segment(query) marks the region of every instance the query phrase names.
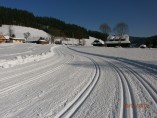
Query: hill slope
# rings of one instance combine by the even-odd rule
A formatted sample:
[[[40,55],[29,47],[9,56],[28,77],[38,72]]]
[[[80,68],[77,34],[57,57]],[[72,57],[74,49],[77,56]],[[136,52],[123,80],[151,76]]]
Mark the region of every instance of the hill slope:
[[[0,21],[0,25],[6,24],[11,25],[17,25],[22,26],[31,27],[43,30],[54,36],[60,36],[76,38],[88,38],[88,33],[86,29],[77,25],[72,24],[68,24],[60,20],[50,17],[44,17],[34,16],[34,14],[30,12],[22,10],[8,8],[2,7],[0,7],[0,12],[1,16]]]
[[[13,25],[12,24],[11,29],[13,32],[14,35],[15,33],[15,37],[22,38],[24,38],[24,33],[29,32],[31,35],[29,39],[27,40],[30,41],[35,41],[39,39],[41,37],[48,38],[46,39],[50,38],[50,35],[44,31],[37,29],[28,27],[20,26]],[[2,25],[0,28],[0,34],[7,35],[9,35],[9,25]]]

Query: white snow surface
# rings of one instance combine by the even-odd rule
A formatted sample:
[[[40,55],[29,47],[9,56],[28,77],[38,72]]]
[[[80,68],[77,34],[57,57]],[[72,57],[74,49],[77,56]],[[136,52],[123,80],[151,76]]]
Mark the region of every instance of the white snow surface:
[[[53,49],[53,56],[40,60],[14,66],[10,68],[0,68],[1,73],[0,74],[0,118],[70,118],[68,117],[77,118],[148,118],[155,118],[157,114],[157,49],[120,48],[110,48],[86,46],[58,46]],[[28,53],[32,54],[32,52],[26,52],[34,50],[34,54],[38,55],[42,52],[47,52],[53,45],[24,45],[6,45],[1,45],[0,53],[1,54],[6,54],[1,50],[6,49],[6,53],[10,54],[13,52],[17,52],[21,56]],[[13,55],[9,55],[9,58],[12,58]],[[26,47],[23,49],[19,46]]]
[[[92,37],[90,35],[89,39],[84,39],[86,43],[85,46],[93,46],[92,43],[98,38]],[[99,40],[101,43],[102,41],[102,44],[105,42],[100,39]]]
[[[51,36],[47,33],[41,30],[29,27],[20,26],[12,25],[11,24],[11,29],[13,34],[16,34],[14,35],[18,38],[24,38],[24,33],[30,32],[29,33],[31,34],[29,38],[28,37],[28,41],[35,41],[39,39],[41,37],[45,38],[46,40],[46,38],[49,39],[50,37]],[[2,25],[0,28],[0,34],[5,35],[9,35],[9,27],[10,25]]]
[[[19,44],[3,43],[4,44],[0,44],[0,67],[5,68],[7,68],[15,66],[21,64],[29,63],[30,62],[44,60],[42,59],[48,58],[52,56],[53,56],[54,52],[53,54],[53,48],[56,46],[50,45],[51,44],[44,46],[46,45],[34,44],[29,43]]]
[[[67,40],[66,41],[62,41],[63,45],[64,44],[70,45],[68,44],[73,45],[78,45],[79,44],[79,40],[74,38],[66,38]],[[94,46],[92,44],[97,38],[89,36],[89,39],[82,39],[85,40],[85,46]],[[101,41],[103,45],[104,43],[104,41],[100,40],[102,39],[99,39],[100,43]]]

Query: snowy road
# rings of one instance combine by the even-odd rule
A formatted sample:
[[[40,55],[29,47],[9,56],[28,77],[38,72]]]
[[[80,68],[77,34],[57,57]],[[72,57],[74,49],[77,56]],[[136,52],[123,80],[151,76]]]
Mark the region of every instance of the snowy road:
[[[111,55],[108,55],[103,52],[96,52],[98,49],[79,47],[70,47],[60,46],[54,49],[55,54],[51,57],[43,60],[20,65],[11,68],[7,68],[0,69],[1,73],[0,74],[0,118],[54,118],[63,117],[86,118],[133,118],[139,117],[140,118],[155,118],[157,115],[157,69],[156,64],[148,63],[143,61],[135,60],[129,58],[119,57]],[[117,51],[118,54],[118,49],[112,49]]]

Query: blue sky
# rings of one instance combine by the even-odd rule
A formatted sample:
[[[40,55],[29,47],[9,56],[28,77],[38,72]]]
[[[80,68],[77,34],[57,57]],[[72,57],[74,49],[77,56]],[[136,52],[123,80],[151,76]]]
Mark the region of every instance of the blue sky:
[[[35,16],[47,16],[56,18],[65,21],[66,23],[70,23],[79,25],[86,28],[86,29],[91,30],[100,31],[99,28],[100,24],[105,23],[107,23],[112,29],[119,22],[125,22],[129,27],[129,34],[133,36],[148,36],[157,35],[157,4],[157,0],[0,0],[0,6],[4,6],[7,7],[20,9],[27,10],[34,13]]]

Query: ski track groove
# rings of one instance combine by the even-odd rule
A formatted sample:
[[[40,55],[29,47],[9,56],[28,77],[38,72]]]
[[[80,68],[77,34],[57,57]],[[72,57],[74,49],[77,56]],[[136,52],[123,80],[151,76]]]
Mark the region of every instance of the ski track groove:
[[[118,77],[120,80],[121,85],[122,87],[122,91],[121,95],[124,95],[120,97],[122,97],[121,103],[120,116],[118,117],[123,118],[124,118],[128,117],[129,114],[129,117],[129,118],[133,118],[135,111],[136,113],[135,109],[131,108],[133,107],[129,108],[129,112],[127,108],[124,108],[124,105],[127,104],[134,104],[134,102],[132,98],[131,88],[129,85],[129,83],[126,76],[124,72],[123,72],[116,66],[109,62],[110,64],[115,70],[118,75]],[[125,99],[127,98],[127,95],[129,100]]]
[[[131,62],[126,61],[122,59],[114,59],[114,58],[111,60],[123,63],[120,65],[124,67],[130,72],[131,72],[134,77],[140,84],[144,90],[148,95],[149,97],[153,102],[156,107],[157,107],[157,101],[156,97],[157,99],[156,93],[157,95],[157,90],[154,88],[153,87],[146,79],[147,78],[145,78],[135,71],[127,66],[127,69],[126,66],[127,65],[134,65],[135,67],[146,68],[148,71],[146,71],[148,73],[150,71],[153,72],[157,72],[156,68],[154,68],[150,66],[144,66],[141,64],[136,63],[131,61]],[[119,67],[112,64],[112,67],[116,70],[119,75],[120,76],[120,75],[124,77],[123,80],[120,80],[121,84],[121,85],[124,89],[124,85],[128,84],[127,85],[127,89],[130,94],[129,95],[130,103],[128,104],[133,104],[134,106],[135,102],[135,99],[133,93],[133,89],[130,88],[134,87],[129,84],[129,80],[127,80],[132,78],[127,78],[124,72],[122,71],[124,70],[119,69]],[[130,111],[130,116],[131,118],[136,117],[137,117],[137,108],[129,107]],[[123,110],[124,111],[120,111],[120,117],[122,118],[124,118],[128,116],[124,116],[124,112],[125,112],[127,108],[124,109],[124,106],[123,107],[121,103],[121,110],[123,109]],[[154,74],[150,76],[154,76],[155,81],[156,76]],[[124,95],[125,93],[123,88],[123,92],[122,91],[121,96],[122,94],[123,93]],[[123,98],[122,101],[123,103],[126,100]],[[76,50],[76,52],[82,53],[80,52]],[[90,54],[86,54],[89,56],[90,56]],[[96,57],[100,57],[98,56],[93,56]],[[121,79],[123,78],[119,77],[118,78],[122,78]],[[125,66],[123,65],[126,64]],[[126,83],[124,84],[121,83]],[[70,47],[69,49],[71,49]],[[101,56],[100,58],[102,58]],[[146,70],[144,70],[142,70],[144,71]]]
[[[111,67],[113,67],[116,72],[119,79],[120,84],[122,92],[121,95],[121,104],[120,113],[119,117],[122,118],[128,117],[127,115],[129,115],[125,113],[129,112],[130,116],[129,117],[131,118],[133,118],[134,117],[136,112],[135,109],[131,108],[130,107],[128,112],[128,109],[124,108],[124,104],[129,104],[127,103],[132,104],[134,103],[133,98],[131,95],[131,86],[130,86],[126,76],[125,73],[124,73],[116,66],[111,63],[112,62],[107,61]],[[125,98],[127,98],[127,97],[126,93],[127,93],[129,97],[129,98],[128,102]],[[72,115],[68,115],[68,118],[71,116]],[[125,87],[127,90],[127,92],[126,92]],[[101,60],[105,61],[104,59]]]
[[[66,63],[70,63],[74,58],[74,56],[71,57],[73,58],[68,59],[65,63],[61,64],[50,70],[36,76],[35,76],[28,80],[15,84],[7,87],[0,90],[0,94],[1,96],[0,97],[2,97],[2,93],[3,94],[9,91],[24,85],[36,80],[47,75],[52,73],[59,69],[61,69]]]
[[[134,75],[136,79],[145,90],[150,97],[154,103],[157,108],[157,98],[156,100],[157,96],[157,93],[155,89],[146,81],[144,77],[143,77],[135,71],[127,66],[123,65],[123,67],[128,68],[126,69],[130,70],[130,72]]]
[[[118,60],[117,62],[121,62],[119,63],[120,65],[121,66],[128,70],[134,77],[134,80],[135,78],[137,82],[141,85],[142,89],[144,89],[144,90],[148,95],[149,97],[152,101],[156,107],[157,109],[157,98],[156,100],[157,96],[157,90],[154,88],[152,86],[146,79],[147,78],[145,78],[138,73],[134,70],[126,65],[125,66],[123,62],[122,64],[122,62]],[[136,111],[133,109],[136,109],[136,108],[132,109],[135,111],[133,111],[134,118],[135,117],[137,116],[137,110]],[[112,64],[112,65],[122,72],[123,74],[122,70],[118,69],[118,66],[116,66]],[[127,84],[128,83],[130,82],[127,80],[127,79],[126,77]],[[133,96],[132,97],[131,95],[132,99],[134,99]],[[130,87],[130,88],[132,87],[128,84]],[[136,103],[132,103],[130,104],[134,104]]]
[[[4,81],[5,80],[11,79],[12,78],[21,76],[27,74],[31,72],[35,72],[41,70],[45,69],[43,68],[51,67],[53,64],[49,65],[45,65],[41,67],[31,70],[23,72],[16,74],[12,75],[8,77],[1,78],[0,82]],[[59,62],[59,61],[60,60],[56,61]]]
[[[75,113],[80,107],[90,94],[96,85],[99,79],[100,75],[100,69],[99,65],[93,60],[94,59],[88,58],[89,59],[93,62],[94,65],[96,70],[95,69],[95,73],[89,83],[82,89],[80,93],[78,93],[76,97],[66,106],[55,116],[55,118],[68,117],[66,118],[72,117]]]
[[[28,107],[33,105],[37,102],[39,101],[39,96],[35,96],[35,97],[28,99],[27,99],[22,102],[18,102],[20,103],[16,104],[16,107],[20,106],[22,103],[24,107],[20,108],[21,109],[16,112],[13,113],[15,114],[11,114],[10,117],[14,117],[19,113],[24,110],[27,109],[27,110],[31,108],[28,108]],[[52,88],[48,90],[48,91],[43,94],[45,95],[40,96],[40,98],[44,96],[49,94],[54,87],[52,87]],[[31,99],[31,104],[26,104],[30,101]],[[9,109],[7,110],[9,110],[13,109],[11,108]],[[81,67],[80,70],[81,72]],[[4,110],[4,112],[5,112],[5,111]]]
[[[136,67],[140,67],[145,69],[149,69],[147,70],[151,72],[154,71],[152,72],[157,72],[157,68],[155,68],[151,66],[148,65],[146,66],[136,62],[124,60],[125,59],[117,59],[117,61],[127,63],[125,64],[135,65]],[[153,74],[155,78],[157,76]]]
[[[21,71],[23,69],[29,69],[33,67],[37,67],[40,66],[35,63],[32,63],[34,64],[24,66],[24,67],[13,69],[12,69],[8,71],[1,72],[0,75],[8,74],[9,73],[19,70]],[[50,60],[44,61],[40,61],[41,66],[42,65],[53,61],[54,59],[56,61],[58,57],[57,56],[53,56],[56,58],[52,58],[51,57],[48,59]],[[51,61],[50,58],[53,59]],[[61,53],[61,52],[60,51],[60,53]],[[1,79],[2,79],[2,78],[1,77]],[[0,81],[1,81],[1,80],[0,79]]]
[[[45,69],[54,65],[53,69],[47,70],[44,73],[32,76],[30,79],[17,83],[7,87],[0,90],[0,97],[2,97],[6,94],[3,93],[5,93],[18,88],[18,91],[22,89],[21,86],[23,86],[27,88],[26,84],[29,84],[31,81],[33,85],[35,83],[34,81],[44,77],[58,70],[61,70],[65,65],[69,63],[76,58],[76,55],[79,55],[83,57],[87,58],[91,61],[95,68],[92,70],[95,70],[95,73],[94,73],[89,81],[81,91],[75,96],[73,100],[68,103],[63,109],[56,114],[55,118],[60,118],[64,117],[69,118],[73,116],[78,110],[94,89],[98,82],[101,74],[101,70],[99,66],[101,66],[94,60],[99,58],[98,57],[94,58],[90,57],[90,55],[85,54],[76,52],[68,48],[61,47],[61,48],[54,51],[58,54],[55,54],[57,58],[49,57],[53,59],[42,62],[41,60],[41,65],[45,63],[50,62],[53,60],[56,60],[55,65],[54,63],[50,65],[45,65],[39,68],[35,69],[35,68],[38,64],[33,64],[13,70],[11,70],[7,72],[2,72],[0,75],[7,73],[16,71],[22,69],[28,69],[32,67],[34,68],[32,70],[18,74],[16,74],[6,77],[0,79],[0,82],[12,78],[25,75],[33,71],[34,72],[44,69]],[[132,118],[137,117],[137,109],[132,107],[128,107],[130,108],[128,109],[123,106],[126,104],[136,104],[134,96],[133,91],[131,84],[130,85],[128,80],[132,78],[128,77],[124,71],[124,67],[128,72],[132,73],[131,74],[134,78],[141,86],[148,95],[148,97],[152,100],[156,107],[157,107],[157,91],[146,79],[146,78],[141,75],[131,68],[131,67],[128,66],[132,64],[136,67],[140,66],[157,72],[155,68],[150,67],[146,67],[141,64],[140,64],[133,62],[129,62],[122,59],[116,59],[118,60],[112,59],[116,62],[120,62],[118,64],[114,64],[111,62],[103,58],[102,60],[106,62],[112,67],[116,74],[120,85],[120,96],[121,98],[119,116],[121,118],[125,118],[127,117]],[[22,102],[22,104],[26,104],[25,108],[23,106],[20,111],[29,107],[30,104],[27,104],[26,103],[27,99]],[[33,104],[37,102],[38,100],[38,96],[32,98],[33,102]]]
[[[37,98],[36,97],[32,99],[36,100],[35,101],[35,103]],[[27,108],[27,107],[23,108],[20,110]],[[96,65],[95,64],[95,66],[96,66]],[[26,106],[27,106],[27,105],[26,104]]]
[[[32,67],[36,69],[31,70],[33,69],[27,68],[30,70],[28,71],[27,71],[20,73],[12,75],[8,77],[1,78],[0,81],[0,82],[6,80],[16,77],[21,76],[27,74],[31,72],[33,72],[41,70],[45,68],[52,67],[50,66],[57,64],[58,61],[59,63],[62,59],[61,60],[59,59],[55,61],[55,63],[48,65],[41,66],[40,68]],[[64,58],[63,57],[63,59],[64,59]],[[52,61],[52,60],[51,59],[51,61]],[[47,62],[47,61],[46,60],[46,62]],[[58,65],[56,65],[56,66],[57,66]],[[29,67],[30,67],[30,66],[29,65]],[[14,70],[13,69],[13,71],[14,71]]]

